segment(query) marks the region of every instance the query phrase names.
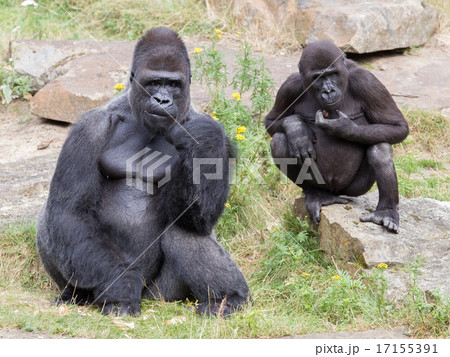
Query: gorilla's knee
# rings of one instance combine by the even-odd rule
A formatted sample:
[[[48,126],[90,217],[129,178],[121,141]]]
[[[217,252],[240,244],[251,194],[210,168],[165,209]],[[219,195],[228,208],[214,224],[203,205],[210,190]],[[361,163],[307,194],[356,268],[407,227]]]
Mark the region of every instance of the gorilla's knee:
[[[381,168],[385,167],[393,162],[393,155],[392,146],[388,143],[378,143],[380,144],[371,145],[367,150],[367,156],[370,167],[381,167]]]

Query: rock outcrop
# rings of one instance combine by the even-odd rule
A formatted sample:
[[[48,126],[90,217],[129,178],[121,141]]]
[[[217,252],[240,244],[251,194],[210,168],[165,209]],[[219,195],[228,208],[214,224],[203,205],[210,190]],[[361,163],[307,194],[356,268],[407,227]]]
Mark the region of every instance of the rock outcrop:
[[[320,39],[327,39],[333,42],[346,52],[359,53],[364,53],[423,45],[439,26],[439,15],[437,10],[422,0],[403,0],[399,1],[375,0],[360,1],[356,0],[259,0],[233,2],[233,10],[235,14],[242,17],[247,22],[259,21],[267,24],[268,27],[282,27],[292,29],[298,34],[299,42],[307,44]],[[219,4],[225,2],[220,0]]]
[[[401,295],[406,291],[408,284],[407,274],[398,269],[420,257],[424,259],[419,286],[423,291],[432,291],[440,287],[447,293],[450,293],[450,202],[442,202],[427,198],[406,199],[401,197],[399,206],[400,218],[400,234],[392,234],[379,225],[359,221],[359,217],[375,209],[378,201],[378,192],[373,192],[350,200],[348,204],[322,207],[321,218],[318,228],[320,239],[320,246],[327,256],[346,262],[355,262],[365,268],[375,267],[381,263],[386,263],[389,267],[387,275],[391,284],[391,294],[396,291],[394,300],[401,299]],[[306,212],[302,196],[296,200],[294,208],[297,215],[303,218]]]

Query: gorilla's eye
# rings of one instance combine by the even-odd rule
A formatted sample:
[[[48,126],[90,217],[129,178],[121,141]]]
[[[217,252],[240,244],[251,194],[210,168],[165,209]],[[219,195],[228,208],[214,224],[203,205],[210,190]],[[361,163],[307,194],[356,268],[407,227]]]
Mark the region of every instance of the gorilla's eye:
[[[173,81],[169,83],[169,86],[172,88],[176,88],[180,87],[180,83],[175,81]]]

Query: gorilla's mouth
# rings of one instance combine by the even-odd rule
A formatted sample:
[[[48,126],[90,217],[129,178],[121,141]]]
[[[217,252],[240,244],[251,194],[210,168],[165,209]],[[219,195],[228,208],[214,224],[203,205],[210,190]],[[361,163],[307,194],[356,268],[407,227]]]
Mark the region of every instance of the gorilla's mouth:
[[[163,113],[151,113],[145,110],[144,112],[146,115],[146,116],[151,118],[152,119],[161,120],[165,120],[170,119],[174,120],[174,118],[168,113],[167,112]]]
[[[338,97],[338,98],[332,101],[325,101],[325,104],[328,106],[332,106],[338,104],[340,100],[340,97]]]

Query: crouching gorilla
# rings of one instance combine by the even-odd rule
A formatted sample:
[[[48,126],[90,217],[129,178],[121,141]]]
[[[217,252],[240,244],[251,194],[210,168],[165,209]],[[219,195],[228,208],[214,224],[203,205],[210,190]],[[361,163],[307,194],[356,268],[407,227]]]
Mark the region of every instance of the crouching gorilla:
[[[266,129],[272,137],[271,145],[272,155],[282,171],[294,182],[303,189],[307,211],[316,224],[320,221],[320,206],[336,203],[343,203],[347,201],[338,195],[358,196],[367,192],[376,181],[379,191],[379,202],[375,211],[362,217],[361,221],[369,221],[382,225],[391,231],[398,233],[399,217],[397,208],[399,199],[397,179],[393,160],[391,144],[398,143],[405,139],[409,131],[407,123],[385,87],[369,72],[350,60],[346,60],[345,55],[333,44],[327,41],[318,41],[309,45],[304,49],[299,64],[299,73],[291,75],[280,88],[273,108],[265,120]]]
[[[245,304],[249,295],[249,289],[242,274],[230,256],[216,240],[213,228],[223,210],[228,194],[228,161],[232,154],[231,146],[221,126],[205,114],[195,112],[190,105],[190,62],[185,45],[175,32],[166,28],[154,28],[139,40],[134,52],[129,85],[126,90],[108,104],[85,113],[79,122],[74,125],[62,149],[51,184],[48,200],[39,217],[37,231],[37,245],[43,263],[48,273],[63,291],[57,302],[97,303],[105,314],[139,314],[141,298],[160,298],[170,301],[194,297],[198,300],[197,311],[201,314],[228,315]],[[222,175],[215,175],[222,170]]]

